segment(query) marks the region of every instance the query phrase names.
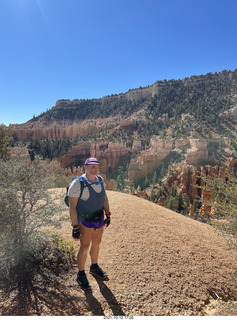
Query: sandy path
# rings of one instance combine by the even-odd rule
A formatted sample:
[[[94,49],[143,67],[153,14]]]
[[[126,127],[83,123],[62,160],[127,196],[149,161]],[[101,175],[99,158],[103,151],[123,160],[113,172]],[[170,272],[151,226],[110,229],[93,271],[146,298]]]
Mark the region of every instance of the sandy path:
[[[108,195],[112,214],[110,227],[104,232],[103,242],[101,246],[100,265],[109,273],[110,282],[97,282],[92,276],[88,275],[93,290],[91,295],[85,295],[78,287],[74,279],[75,269],[73,275],[66,281],[66,285],[77,301],[79,306],[78,315],[82,311],[89,315],[111,315],[115,314],[134,315],[196,315],[203,314],[208,309],[212,296],[216,297],[215,293],[224,299],[228,299],[230,289],[234,287],[234,283],[225,286],[231,275],[230,268],[237,265],[233,250],[229,250],[224,240],[208,225],[195,221],[145,200],[129,195],[108,191]],[[72,241],[70,223],[64,225],[62,233],[67,240]],[[87,267],[88,271],[90,261],[88,256]]]
[[[88,274],[88,278],[92,286],[92,292],[85,292],[81,290],[75,280],[77,270],[76,266],[62,279],[60,285],[53,288],[45,288],[37,295],[37,312],[29,312],[29,314],[48,315],[124,315],[128,316],[137,315],[217,315],[219,305],[233,296],[232,292],[237,283],[229,282],[232,267],[236,266],[236,255],[233,250],[229,250],[225,240],[214,231],[211,226],[195,221],[145,200],[134,196],[111,191],[107,191],[112,214],[111,225],[105,231],[101,247],[100,264],[102,268],[108,272],[110,280],[105,282],[98,281]],[[72,241],[78,250],[79,244],[71,236],[71,227],[69,221],[64,223],[58,234],[68,241]],[[89,268],[90,261],[88,256],[86,267],[87,272]],[[64,194],[65,189],[59,189],[58,192]],[[237,315],[237,311],[232,311],[233,315]],[[219,300],[212,299],[220,296]],[[236,301],[232,304],[236,308]]]

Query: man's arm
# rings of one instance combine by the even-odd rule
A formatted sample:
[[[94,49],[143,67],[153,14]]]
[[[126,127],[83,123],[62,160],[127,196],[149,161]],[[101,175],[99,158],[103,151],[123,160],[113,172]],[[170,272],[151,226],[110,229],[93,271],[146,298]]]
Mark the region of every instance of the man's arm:
[[[104,206],[105,214],[109,213],[110,212],[109,207],[109,203],[108,198],[106,193],[105,191],[105,195]]]
[[[104,221],[105,228],[107,228],[110,224],[110,218],[111,214],[109,210],[109,203],[108,198],[106,193],[105,193],[104,208],[106,216],[106,219]]]
[[[69,209],[71,221],[72,225],[77,225],[78,223],[77,211],[76,208],[78,200],[78,197],[69,197]]]

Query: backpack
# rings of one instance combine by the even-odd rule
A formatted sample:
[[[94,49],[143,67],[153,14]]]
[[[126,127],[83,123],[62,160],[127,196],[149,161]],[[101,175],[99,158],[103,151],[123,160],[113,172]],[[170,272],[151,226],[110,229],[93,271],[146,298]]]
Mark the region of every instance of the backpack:
[[[69,207],[69,198],[67,194],[68,194],[68,191],[73,181],[73,180],[78,179],[76,180],[80,181],[81,189],[80,194],[78,200],[81,198],[84,188],[85,185],[84,184],[83,178],[79,177],[75,176],[77,177],[74,177],[67,187],[66,190],[66,195],[64,199],[65,204]],[[104,181],[102,177],[98,175],[99,181],[100,183],[104,182]]]

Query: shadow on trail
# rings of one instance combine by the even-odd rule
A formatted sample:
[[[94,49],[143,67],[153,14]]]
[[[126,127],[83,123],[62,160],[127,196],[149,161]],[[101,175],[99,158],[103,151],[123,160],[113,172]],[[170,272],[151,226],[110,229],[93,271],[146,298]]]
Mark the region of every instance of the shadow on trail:
[[[122,309],[116,298],[112,292],[108,287],[103,280],[101,280],[94,276],[94,277],[97,282],[101,293],[104,297],[109,305],[113,313],[113,315],[116,315],[125,316],[125,314]]]
[[[17,287],[4,291],[5,290],[0,290],[1,297],[0,300],[0,314],[3,316],[84,316],[90,312],[94,316],[104,316],[104,306],[94,297],[92,290],[84,291],[84,295],[81,291],[74,293],[71,289],[74,285],[66,285],[65,282],[68,277],[68,272],[58,277],[46,272],[41,272],[34,280],[23,283]],[[94,277],[98,284],[100,292],[105,299],[113,315],[125,316],[120,304],[113,293],[103,281]]]
[[[85,293],[86,299],[89,306],[90,311],[91,311],[94,316],[103,316],[105,315],[101,305],[99,301],[94,297],[92,290],[86,290],[84,291]]]
[[[61,283],[61,284],[53,279],[49,278],[44,282],[32,283],[32,282],[23,284],[22,286],[15,290],[10,292],[6,295],[4,300],[7,301],[1,311],[2,316],[49,316],[79,316],[83,315],[83,310],[80,310],[79,306],[85,304],[85,298],[76,296],[68,292],[68,287]]]

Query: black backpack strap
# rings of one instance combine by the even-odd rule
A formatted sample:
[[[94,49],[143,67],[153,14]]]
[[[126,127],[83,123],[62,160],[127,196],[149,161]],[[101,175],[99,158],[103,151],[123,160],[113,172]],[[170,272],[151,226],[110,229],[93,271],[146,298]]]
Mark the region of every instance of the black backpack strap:
[[[80,179],[80,177],[74,177],[72,180],[72,181],[76,179],[80,182],[81,190],[80,189],[80,194],[78,200],[81,198],[84,188],[85,185],[84,184],[83,180]],[[67,194],[68,192],[68,190],[72,182],[71,182],[66,189],[66,195],[64,199],[65,204],[69,207],[69,198]]]
[[[81,187],[81,189],[80,194],[78,199],[80,199],[82,195],[84,188],[85,185],[84,184],[83,180],[79,179]]]
[[[81,179],[79,178],[81,177],[74,177],[73,180],[76,180],[80,182],[80,188],[81,186],[80,191],[80,196],[79,194],[78,200],[81,198],[85,185],[83,180]]]
[[[105,180],[99,175],[97,175],[98,178],[100,182]]]

